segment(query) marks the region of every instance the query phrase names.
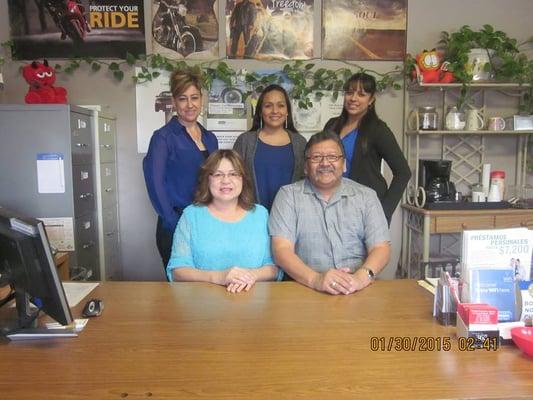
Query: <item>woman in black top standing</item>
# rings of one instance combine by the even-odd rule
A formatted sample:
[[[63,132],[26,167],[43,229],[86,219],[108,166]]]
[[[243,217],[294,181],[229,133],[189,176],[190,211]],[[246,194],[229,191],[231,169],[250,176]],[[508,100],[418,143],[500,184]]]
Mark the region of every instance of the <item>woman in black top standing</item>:
[[[378,117],[375,108],[376,81],[371,75],[362,72],[352,75],[344,85],[344,107],[340,116],[329,120],[323,130],[329,130],[338,134],[343,142],[346,155],[346,166],[347,170],[344,176],[375,190],[380,200],[389,224],[393,213],[398,204],[411,176],[410,168],[392,132],[384,121]],[[386,162],[392,171],[393,178],[389,187],[381,172],[382,159]]]

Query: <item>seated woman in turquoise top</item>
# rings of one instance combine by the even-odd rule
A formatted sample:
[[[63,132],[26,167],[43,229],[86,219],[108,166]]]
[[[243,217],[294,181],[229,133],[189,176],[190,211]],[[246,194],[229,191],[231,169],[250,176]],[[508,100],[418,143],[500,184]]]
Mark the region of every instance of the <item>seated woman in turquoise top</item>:
[[[268,212],[263,206],[253,204],[254,193],[252,181],[238,153],[232,150],[219,150],[209,156],[199,172],[199,181],[193,204],[185,209],[175,230],[171,255],[167,268],[167,275],[170,281],[204,281],[226,286],[228,291],[234,293],[248,290],[258,281],[279,280],[282,276],[282,271],[275,266],[270,252],[270,239],[267,228]]]

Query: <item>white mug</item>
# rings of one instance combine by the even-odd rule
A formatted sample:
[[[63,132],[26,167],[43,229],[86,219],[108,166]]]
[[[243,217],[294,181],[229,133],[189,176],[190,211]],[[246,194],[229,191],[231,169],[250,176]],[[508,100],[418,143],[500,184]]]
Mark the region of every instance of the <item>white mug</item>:
[[[485,196],[484,192],[472,192],[472,202],[485,202]]]
[[[504,130],[505,128],[505,120],[501,117],[490,117],[488,121],[488,130],[497,131]]]
[[[466,125],[465,129],[467,130],[474,131],[478,130],[483,129],[484,125],[484,121],[480,111],[476,109],[472,109],[467,111],[466,116]]]

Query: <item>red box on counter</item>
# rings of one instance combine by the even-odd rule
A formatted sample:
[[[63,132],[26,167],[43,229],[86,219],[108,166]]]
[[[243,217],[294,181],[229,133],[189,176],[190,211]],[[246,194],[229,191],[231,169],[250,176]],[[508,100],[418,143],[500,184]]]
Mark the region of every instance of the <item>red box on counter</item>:
[[[465,325],[496,325],[498,322],[498,309],[495,307],[487,304],[481,303],[462,303],[458,304],[457,311],[459,315],[463,321]]]

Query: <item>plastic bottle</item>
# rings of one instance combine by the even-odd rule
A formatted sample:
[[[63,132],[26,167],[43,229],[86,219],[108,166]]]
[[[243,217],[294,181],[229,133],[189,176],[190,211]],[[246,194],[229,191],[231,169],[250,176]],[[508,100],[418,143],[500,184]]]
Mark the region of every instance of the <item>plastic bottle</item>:
[[[505,171],[497,170],[491,172],[490,177],[490,183],[491,185],[496,184],[498,187],[500,194],[500,200],[504,200],[505,184]]]

